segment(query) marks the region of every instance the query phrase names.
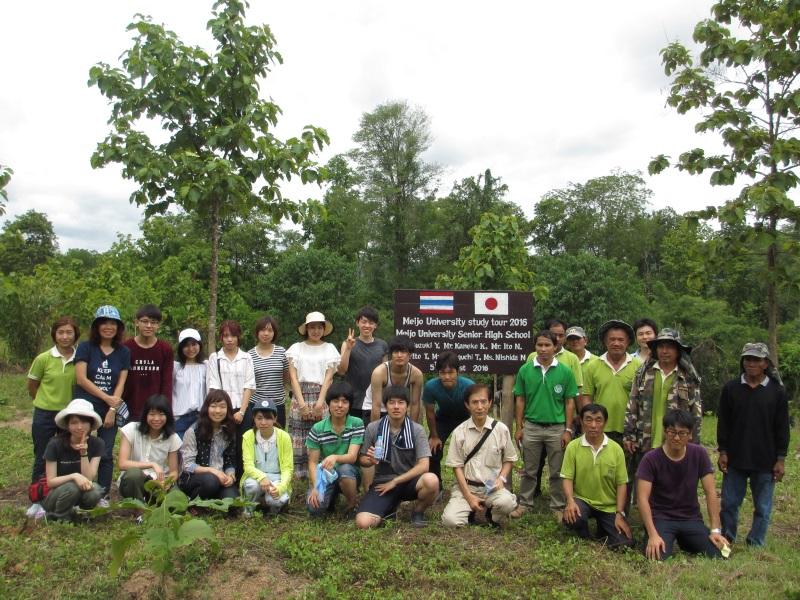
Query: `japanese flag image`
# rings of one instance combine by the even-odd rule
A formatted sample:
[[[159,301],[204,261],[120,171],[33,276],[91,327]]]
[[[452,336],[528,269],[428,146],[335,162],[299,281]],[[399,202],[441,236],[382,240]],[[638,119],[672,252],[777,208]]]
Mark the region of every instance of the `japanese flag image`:
[[[500,292],[476,292],[474,295],[474,315],[508,315],[509,311],[508,294]]]

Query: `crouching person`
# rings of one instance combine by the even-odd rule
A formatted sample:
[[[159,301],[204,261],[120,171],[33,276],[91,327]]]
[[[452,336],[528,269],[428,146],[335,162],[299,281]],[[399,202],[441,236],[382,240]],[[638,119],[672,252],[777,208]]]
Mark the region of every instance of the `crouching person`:
[[[630,547],[634,544],[625,512],[628,479],[624,453],[620,445],[603,433],[608,417],[607,408],[598,404],[587,404],[580,410],[580,419],[583,435],[567,445],[561,469],[561,475],[566,504],[563,520],[565,526],[582,538],[590,538],[589,520],[594,519],[597,524],[597,539],[604,539],[610,548]]]
[[[387,411],[386,416],[372,422],[367,426],[359,460],[361,467],[375,467],[375,477],[373,483],[358,506],[355,523],[361,530],[379,525],[384,518],[395,512],[401,501],[416,501],[411,517],[412,524],[418,528],[428,525],[423,513],[434,501],[439,490],[438,478],[428,471],[431,454],[426,433],[423,427],[408,417],[409,397],[405,387],[391,386],[384,389],[382,399]]]
[[[74,399],[62,410],[55,415],[55,423],[61,431],[49,441],[44,452],[45,468],[49,493],[41,503],[48,519],[71,521],[75,515],[76,507],[87,509],[94,508],[102,498],[104,490],[95,482],[101,457],[105,449],[103,440],[89,434],[102,425],[102,420],[94,411],[90,402],[80,399]]]
[[[277,514],[288,504],[291,493],[291,483],[294,467],[294,462],[291,436],[287,432],[275,427],[277,419],[277,407],[272,400],[263,400],[252,406],[254,427],[244,433],[242,440],[242,459],[243,463],[242,492],[245,499],[257,503],[270,514]],[[245,516],[252,516],[252,509],[245,509]]]
[[[345,513],[352,518],[357,499],[357,491],[360,474],[357,464],[359,451],[363,442],[364,434],[363,420],[349,414],[354,398],[353,388],[347,382],[336,382],[328,389],[325,399],[329,409],[329,416],[313,425],[306,441],[309,467],[309,489],[306,500],[307,507],[311,516],[320,516],[334,509],[337,495],[341,492],[346,501]],[[318,477],[319,466],[322,470],[325,480],[321,481]]]
[[[516,507],[516,498],[506,487],[508,477],[518,456],[512,437],[506,425],[487,416],[492,404],[488,386],[481,384],[473,384],[466,388],[464,395],[464,403],[471,417],[453,431],[445,465],[454,468],[456,483],[442,515],[442,522],[448,526],[462,526],[467,524],[472,514],[486,510],[486,521],[495,526],[504,526],[508,520],[508,516]]]

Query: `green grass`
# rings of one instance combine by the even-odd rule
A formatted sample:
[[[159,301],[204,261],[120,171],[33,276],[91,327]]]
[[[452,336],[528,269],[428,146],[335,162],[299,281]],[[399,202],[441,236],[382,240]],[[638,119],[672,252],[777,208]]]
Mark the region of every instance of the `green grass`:
[[[27,379],[26,375],[22,374],[0,373],[0,422],[13,420],[25,415],[29,415],[32,408],[32,401],[27,391],[26,383]]]
[[[800,477],[793,442],[784,483],[776,487],[774,514],[766,550],[752,550],[736,544],[731,560],[722,562],[678,555],[665,564],[647,562],[639,553],[616,554],[597,544],[573,540],[551,519],[546,499],[540,499],[536,509],[502,533],[482,526],[448,531],[437,522],[443,507],[438,505],[429,513],[430,527],[419,531],[409,527],[407,514],[375,531],[360,532],[351,523],[334,519],[311,522],[304,513],[301,489],[296,489],[290,512],[275,519],[231,519],[209,516],[218,544],[197,543],[177,554],[170,597],[203,599],[292,597],[331,598],[586,598],[683,598],[714,597],[761,600],[800,597],[800,556],[795,547],[800,536]],[[153,593],[156,578],[146,570],[149,560],[142,544],[131,548],[118,578],[108,576],[111,541],[136,528],[131,515],[113,514],[82,525],[25,524],[24,505],[17,495],[27,484],[31,457],[30,434],[0,423],[0,597],[125,598]],[[0,393],[24,393],[24,375],[0,377]],[[716,424],[713,416],[704,419],[703,443],[712,444]],[[27,413],[30,402],[10,397],[8,405]],[[747,500],[742,512],[742,528],[745,533],[753,506]],[[445,484],[452,484],[452,472],[445,468]],[[640,524],[634,528],[639,540],[644,536]]]

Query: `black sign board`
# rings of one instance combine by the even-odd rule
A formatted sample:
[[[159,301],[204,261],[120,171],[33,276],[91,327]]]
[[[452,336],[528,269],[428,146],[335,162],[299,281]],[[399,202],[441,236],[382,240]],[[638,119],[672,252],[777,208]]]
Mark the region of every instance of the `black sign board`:
[[[412,363],[424,372],[434,372],[435,360],[442,351],[452,350],[460,356],[463,371],[470,373],[515,374],[534,347],[532,330],[533,308],[533,294],[528,292],[493,291],[395,290],[395,332],[411,338],[415,345],[415,351],[412,355]]]

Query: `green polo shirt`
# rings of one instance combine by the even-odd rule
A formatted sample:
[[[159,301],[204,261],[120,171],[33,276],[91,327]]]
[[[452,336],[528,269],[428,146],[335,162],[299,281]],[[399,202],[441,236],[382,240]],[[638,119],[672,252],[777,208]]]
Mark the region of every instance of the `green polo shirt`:
[[[583,435],[567,444],[561,467],[561,478],[573,481],[573,492],[575,497],[579,498],[595,509],[603,512],[612,513],[616,511],[617,486],[627,483],[627,473],[624,452],[618,444],[604,435],[604,440],[597,454]]]
[[[672,372],[664,381],[663,377],[663,373],[660,369],[656,368],[653,390],[653,401],[651,430],[652,448],[657,448],[661,446],[663,442],[663,418],[666,411],[667,397],[676,377],[677,369]]]
[[[626,409],[633,381],[641,364],[639,360],[628,354],[626,358],[626,363],[616,374],[607,360],[606,354],[603,355],[582,365],[584,377],[583,394],[591,396],[593,402],[604,406],[608,412],[608,420],[605,427],[606,432],[623,433]]]
[[[321,421],[315,423],[310,431],[306,440],[306,448],[320,450],[321,458],[333,455],[342,455],[348,453],[350,445],[362,445],[364,436],[364,425],[362,419],[347,414],[342,434],[337,434],[332,427],[331,418],[327,417]]]
[[[569,367],[573,374],[577,387],[581,389],[583,382],[582,367],[580,361],[576,355],[562,347],[562,348],[555,356],[558,361]],[[532,352],[528,357],[528,361],[532,361],[536,357],[536,353]]]
[[[520,369],[516,378],[513,392],[515,397],[520,396],[525,398],[524,418],[528,421],[536,423],[565,423],[565,401],[569,398],[573,398],[578,394],[574,376],[570,368],[554,358],[553,362],[543,375],[542,368],[535,359],[526,362]]]
[[[38,409],[51,411],[59,411],[66,407],[73,398],[73,388],[76,380],[74,362],[74,355],[68,359],[64,359],[55,347],[38,355],[34,360],[28,374],[28,378],[40,382],[33,404]]]

